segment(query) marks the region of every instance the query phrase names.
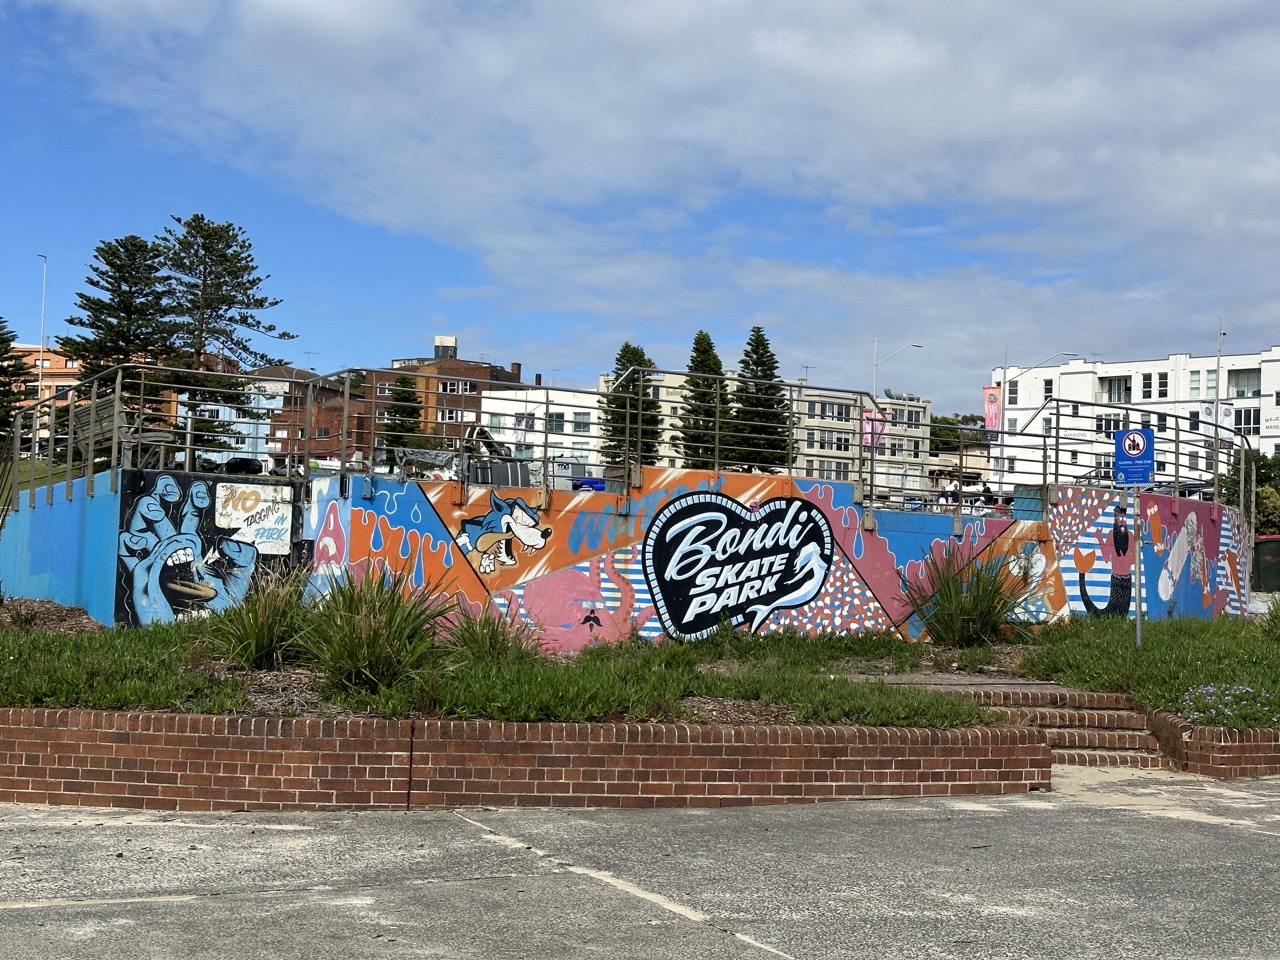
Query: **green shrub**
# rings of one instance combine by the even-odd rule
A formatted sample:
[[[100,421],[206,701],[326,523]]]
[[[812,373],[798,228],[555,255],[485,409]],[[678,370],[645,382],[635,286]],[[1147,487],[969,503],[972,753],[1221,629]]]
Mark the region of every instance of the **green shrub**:
[[[903,581],[904,598],[914,614],[919,618],[934,643],[941,646],[964,647],[996,642],[1008,637],[1019,638],[1031,632],[1031,626],[1018,616],[1025,607],[1031,584],[1029,571],[1020,558],[1006,559],[1000,556],[985,560],[968,556],[956,548],[940,556],[931,553],[922,560],[922,577]]]
[[[445,653],[439,637],[442,621],[455,609],[450,599],[442,596],[438,584],[416,589],[404,576],[379,573],[330,581],[328,591],[308,607],[307,623],[299,641],[306,654],[329,685],[336,690],[356,690],[372,693],[410,683],[417,674]]]
[[[234,678],[217,677],[191,669],[192,646],[189,639],[189,622],[178,622],[139,628],[77,634],[0,632],[0,704],[8,706],[76,707],[127,710],[142,709],[216,713],[233,712],[244,707],[241,682]]]
[[[778,671],[758,666],[726,674],[699,675],[696,692],[708,696],[752,700],[788,707],[795,713],[796,721],[870,725],[949,727],[1005,722],[999,716],[966,699],[916,687],[891,685],[880,681],[853,681],[837,677]]]
[[[194,629],[195,639],[217,658],[231,660],[247,668],[272,670],[297,662],[302,654],[299,641],[311,620],[303,597],[308,583],[308,570],[301,568],[285,575],[269,570],[257,576],[250,594],[240,603],[200,621]]]
[[[453,646],[453,660],[496,664],[515,662],[528,662],[539,658],[542,644],[534,627],[513,614],[500,612],[491,606],[483,606],[477,613],[463,603],[457,609],[443,631]]]

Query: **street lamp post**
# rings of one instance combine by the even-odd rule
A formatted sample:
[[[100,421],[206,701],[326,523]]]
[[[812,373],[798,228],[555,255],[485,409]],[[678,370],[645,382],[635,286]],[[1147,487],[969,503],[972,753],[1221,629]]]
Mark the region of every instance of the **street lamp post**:
[[[915,348],[922,348],[924,345],[917,343],[909,343],[903,346],[891,353],[882,360],[878,355],[878,349],[879,339],[877,336],[874,340],[872,393],[873,399],[877,393],[877,376],[879,364],[886,361],[908,349]]]
[[[37,380],[37,403],[42,399],[43,373],[45,359],[44,355],[45,347],[45,313],[47,282],[47,256],[43,254],[37,254],[42,260],[42,286],[38,357]]]
[[[1221,398],[1222,389],[1221,380],[1221,365],[1222,341],[1226,334],[1220,318],[1220,326],[1217,342],[1213,413],[1214,423],[1213,446],[1213,501],[1216,505],[1219,501],[1219,467],[1220,445]]]

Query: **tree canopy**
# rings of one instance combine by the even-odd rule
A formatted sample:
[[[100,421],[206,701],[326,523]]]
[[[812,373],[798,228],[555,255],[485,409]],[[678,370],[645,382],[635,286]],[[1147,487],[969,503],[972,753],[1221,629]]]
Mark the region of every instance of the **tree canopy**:
[[[625,464],[637,456],[640,463],[654,466],[657,462],[661,428],[660,404],[655,395],[656,387],[649,372],[655,366],[643,348],[628,342],[623,343],[616,355],[611,388],[600,401],[601,452],[604,462],[610,464]]]
[[[82,377],[86,379],[116,365],[135,362],[169,363],[174,357],[176,326],[172,319],[164,270],[164,249],[159,245],[134,234],[98,244],[85,283],[100,294],[81,292],[76,294],[76,306],[81,313],[65,318],[68,325],[87,331],[83,334],[57,337],[58,350],[78,362]]]
[[[681,406],[676,445],[683,459],[683,466],[690,469],[718,469],[723,432],[731,421],[727,382],[724,378],[723,365],[710,335],[703,329],[695,334],[688,366],[684,400]]]
[[[21,357],[11,352],[17,337],[3,317],[0,317],[0,443],[7,439],[11,430],[13,416],[16,409],[24,400],[26,388],[32,377],[33,370]]]
[[[163,251],[167,285],[167,300],[172,317],[179,322],[177,342],[195,369],[215,367],[212,357],[227,355],[243,366],[260,366],[284,362],[252,346],[251,339],[255,334],[285,341],[297,336],[262,321],[257,314],[278,305],[281,301],[261,293],[261,286],[269,276],[259,276],[251,245],[243,229],[230,222],[218,223],[196,213],[184,220],[173,215],[174,226],[167,227],[157,240]]]
[[[784,384],[778,376],[778,360],[762,327],[754,325],[750,332],[739,368],[739,379],[732,389],[733,418],[734,422],[733,437],[724,456],[726,460],[771,473],[790,465],[792,420],[790,406]]]

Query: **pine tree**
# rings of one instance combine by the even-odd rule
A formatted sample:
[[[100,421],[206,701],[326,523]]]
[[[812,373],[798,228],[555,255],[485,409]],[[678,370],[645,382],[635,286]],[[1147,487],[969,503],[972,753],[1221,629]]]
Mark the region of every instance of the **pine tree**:
[[[791,437],[791,412],[784,385],[778,375],[778,361],[761,326],[753,326],[747,341],[738,374],[739,378],[732,391],[734,435],[724,458],[769,473],[790,465]]]
[[[258,276],[250,242],[241,228],[232,223],[216,223],[197,213],[185,220],[172,216],[179,229],[167,227],[157,240],[164,252],[172,314],[181,323],[178,340],[194,370],[218,366],[211,358],[224,355],[247,367],[283,363],[252,346],[249,338],[255,334],[288,341],[296,336],[261,321],[256,314],[282,302],[261,293],[259,288],[269,276]]]
[[[657,388],[647,371],[653,368],[653,362],[641,347],[624,341],[616,356],[611,389],[600,401],[601,451],[605,464],[625,464],[637,458],[643,465],[657,464],[661,425],[660,405],[655,395]]]
[[[135,234],[97,244],[86,285],[101,292],[102,296],[87,292],[76,293],[76,305],[81,314],[65,319],[68,324],[88,331],[85,335],[57,337],[58,349],[68,357],[79,361],[82,379],[87,379],[116,365],[139,362],[167,363],[173,359],[175,326],[169,316],[163,272],[164,252],[160,246]]]
[[[26,387],[32,376],[33,372],[29,365],[19,356],[11,353],[17,337],[2,316],[0,319],[0,444],[6,441],[11,433],[13,416],[16,410],[24,401]]]
[[[710,335],[703,329],[695,333],[687,373],[685,399],[681,406],[679,428],[676,444],[682,456],[684,467],[691,469],[717,469],[721,458],[719,454],[725,439],[721,433],[729,426],[730,412],[727,383],[724,378],[723,366]]]
[[[420,446],[422,427],[422,404],[413,378],[403,374],[395,378],[388,396],[388,401],[384,409],[386,416],[385,436],[388,447],[415,448]]]

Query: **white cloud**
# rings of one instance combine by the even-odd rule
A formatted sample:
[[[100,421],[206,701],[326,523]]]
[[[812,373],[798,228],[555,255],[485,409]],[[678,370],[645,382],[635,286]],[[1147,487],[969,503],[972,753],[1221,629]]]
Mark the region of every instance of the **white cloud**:
[[[1280,7],[1262,0],[1011,3],[722,2],[553,0],[504,4],[266,0],[205,4],[176,0],[67,1],[92,26],[95,50],[76,59],[98,73],[100,96],[137,111],[148,124],[250,171],[288,183],[353,218],[421,232],[477,253],[511,308],[595,314],[588,367],[604,367],[623,338],[671,344],[679,365],[700,325],[727,342],[767,317],[781,358],[827,370],[831,337],[863,342],[911,327],[935,344],[939,365],[954,363],[952,405],[1001,358],[1003,342],[1019,343],[1018,360],[1064,348],[1126,357],[1205,348],[1207,319],[1229,310],[1240,344],[1271,342],[1280,287],[1272,261],[1280,214],[1280,120],[1269,92],[1280,89]],[[850,242],[837,267],[810,242],[837,223]],[[791,206],[786,226],[751,222],[753,203]],[[867,250],[902,243],[901,262],[884,275]],[[911,211],[937,211],[921,225]]]

